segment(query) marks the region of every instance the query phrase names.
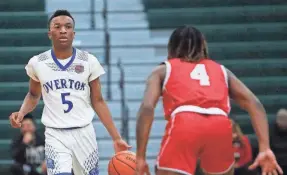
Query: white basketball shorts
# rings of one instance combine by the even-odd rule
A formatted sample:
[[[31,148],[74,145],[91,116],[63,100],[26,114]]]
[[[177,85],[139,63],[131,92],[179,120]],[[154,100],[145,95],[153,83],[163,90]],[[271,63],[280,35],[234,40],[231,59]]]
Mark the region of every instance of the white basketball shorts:
[[[72,175],[72,170],[75,175],[98,175],[99,173],[98,161],[99,161],[98,149],[96,140],[96,136],[94,128],[92,124],[88,124],[90,125],[80,128],[60,129],[50,128],[46,128],[45,133],[45,153],[48,171],[48,175]]]

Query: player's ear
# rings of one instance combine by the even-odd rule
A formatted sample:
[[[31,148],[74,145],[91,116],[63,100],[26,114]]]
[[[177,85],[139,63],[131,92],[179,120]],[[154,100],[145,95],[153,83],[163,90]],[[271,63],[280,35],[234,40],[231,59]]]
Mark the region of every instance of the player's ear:
[[[48,33],[48,37],[51,41],[52,36],[51,35],[51,31],[49,29]]]

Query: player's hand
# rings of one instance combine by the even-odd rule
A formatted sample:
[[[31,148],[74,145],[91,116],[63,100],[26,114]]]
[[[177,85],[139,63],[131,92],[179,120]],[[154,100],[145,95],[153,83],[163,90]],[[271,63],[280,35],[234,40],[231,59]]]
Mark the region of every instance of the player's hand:
[[[281,168],[278,164],[276,160],[276,158],[272,150],[268,149],[266,151],[262,152],[259,153],[253,164],[248,167],[250,168],[248,169],[253,170],[259,166],[260,166],[262,171],[262,175],[278,175],[278,173],[279,171],[279,174],[283,174],[283,172]]]
[[[151,175],[150,173],[148,164],[147,164],[145,159],[141,158],[137,158],[136,163],[136,174],[134,175]]]
[[[10,123],[13,128],[19,128],[21,127],[21,123],[24,117],[24,115],[18,112],[14,112],[10,115],[9,120],[10,118]]]
[[[117,139],[119,140],[115,140],[114,143],[114,147],[115,153],[121,152],[122,151],[126,151],[132,147],[126,143],[123,139]]]

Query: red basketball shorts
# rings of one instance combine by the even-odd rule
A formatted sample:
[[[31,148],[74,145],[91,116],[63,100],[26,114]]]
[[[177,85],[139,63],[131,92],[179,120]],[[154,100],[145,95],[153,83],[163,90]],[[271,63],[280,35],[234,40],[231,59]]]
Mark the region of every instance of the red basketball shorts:
[[[161,149],[157,161],[157,169],[171,171],[181,173],[186,175],[190,175],[194,174],[198,160],[200,160],[200,164],[203,171],[209,173],[213,174],[228,172],[233,167],[234,161],[234,152],[232,144],[232,128],[231,121],[226,116],[212,115],[205,115],[189,112],[182,112],[177,114],[172,118],[171,118],[166,127],[166,131],[161,144]]]

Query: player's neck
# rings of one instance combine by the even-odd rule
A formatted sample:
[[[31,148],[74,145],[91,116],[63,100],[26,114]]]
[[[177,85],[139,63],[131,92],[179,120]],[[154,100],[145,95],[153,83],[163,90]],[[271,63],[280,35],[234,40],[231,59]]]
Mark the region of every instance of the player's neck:
[[[72,48],[62,49],[57,49],[54,47],[53,46],[53,50],[57,59],[66,59],[72,56],[73,52],[73,48],[71,47]]]

